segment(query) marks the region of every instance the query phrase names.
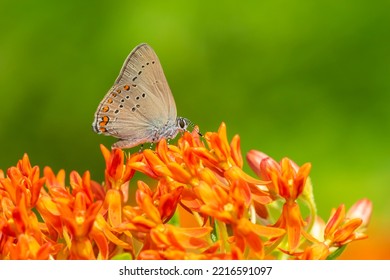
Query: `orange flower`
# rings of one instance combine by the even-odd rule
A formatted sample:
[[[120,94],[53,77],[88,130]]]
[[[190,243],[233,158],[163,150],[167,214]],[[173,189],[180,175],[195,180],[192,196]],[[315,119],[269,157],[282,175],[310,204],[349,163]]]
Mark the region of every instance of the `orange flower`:
[[[243,219],[250,219],[248,214],[251,209],[259,210],[264,217],[264,209],[260,206],[271,202],[268,193],[259,189],[257,185],[265,183],[248,175],[242,169],[243,164],[239,144],[239,137],[235,136],[231,144],[227,143],[226,128],[223,123],[217,133],[206,133],[205,138],[207,142],[208,148],[201,142],[197,133],[185,133],[176,146],[167,146],[165,139],[159,142],[156,149],[157,153],[147,149],[143,152],[144,160],[141,164],[134,162],[131,167],[163,182],[166,188],[173,190],[183,189],[181,203],[186,208],[201,215],[206,223],[207,216],[215,220],[215,225],[218,229],[218,235],[221,240],[221,250],[225,254],[235,245],[228,243],[234,240],[239,243],[239,249],[251,243],[253,251],[248,251],[247,254],[257,254],[257,258],[263,256],[262,240],[256,233],[250,234],[242,225]],[[284,230],[268,228],[262,237],[274,237],[283,234]],[[241,236],[233,239],[227,234],[228,228],[223,223],[228,225],[231,231]],[[143,227],[147,227],[151,225],[145,222]],[[259,231],[256,227],[252,227],[253,230]],[[149,211],[154,208],[148,207]]]
[[[131,179],[135,172],[130,167],[131,162],[139,159],[139,156],[131,157],[128,158],[124,165],[124,158],[125,156],[123,151],[119,149],[113,149],[111,152],[106,148],[102,145],[100,145],[101,150],[106,163],[105,175],[106,181],[106,188],[111,189],[122,190],[122,192],[127,193],[127,187],[121,187],[125,184]]]
[[[325,241],[329,246],[340,247],[354,240],[358,240],[362,239],[367,238],[367,235],[362,232],[362,230],[358,230],[359,228],[367,226],[372,209],[372,205],[370,201],[366,199],[357,202],[351,209],[348,213],[348,215],[345,214],[345,206],[343,205],[339,206],[337,209],[332,211],[333,212],[325,227],[324,236]]]
[[[39,167],[37,166],[31,167],[27,154],[25,154],[21,160],[19,160],[16,167],[12,167],[7,170],[7,178],[0,179],[0,184],[7,193],[10,198],[16,206],[22,198],[26,200],[26,207],[30,208],[34,207],[37,201],[42,187],[45,181],[45,178],[39,178]]]
[[[32,167],[27,155],[5,173],[0,170],[0,259],[101,259],[122,258],[163,260],[172,259],[257,259],[277,257],[301,259],[333,259],[350,242],[365,238],[365,232],[372,210],[372,203],[368,199],[359,200],[346,214],[344,205],[333,211],[326,225],[317,215],[309,175],[311,166],[308,162],[300,167],[289,159],[283,158],[280,164],[262,152],[251,150],[247,156],[247,162],[261,179],[253,178],[243,170],[243,161],[240,148],[240,138],[237,134],[229,143],[223,122],[217,132],[208,132],[201,138],[196,127],[192,133],[186,132],[181,136],[176,145],[169,145],[164,138],[156,146],[155,150],[148,149],[129,155],[118,149],[110,150],[100,145],[106,165],[104,183],[100,184],[92,180],[88,170],[81,176],[75,171],[71,171],[69,186],[65,182],[65,171],[61,170],[55,174],[50,167],[45,167],[41,178],[38,166]],[[130,181],[136,171],[148,176],[148,183],[138,181],[135,199],[128,200]],[[309,217],[303,217],[298,202],[298,198],[309,206]]]
[[[276,227],[285,229],[288,237],[289,250],[294,251],[298,247],[302,232],[306,224],[302,218],[299,206],[295,200],[301,195],[305,187],[308,176],[311,168],[311,164],[307,163],[300,167],[287,158],[283,158],[279,164],[274,160],[263,153],[253,150],[248,153],[247,158],[252,168],[256,173],[264,179],[272,181],[267,185],[275,200],[279,195],[285,199],[281,215],[278,220],[273,226]]]
[[[372,203],[367,199],[361,199],[352,206],[347,215],[345,213],[345,207],[343,204],[335,210],[334,209],[326,225],[319,217],[316,221],[312,231],[312,236],[305,232],[304,235],[311,245],[306,247],[303,252],[299,252],[291,253],[284,251],[286,253],[294,256],[298,259],[325,259],[337,257],[339,251],[344,249],[345,245],[353,241],[363,239],[368,237],[363,232],[368,224],[372,209]]]
[[[288,158],[283,158],[279,164],[274,160],[263,153],[252,149],[247,156],[248,162],[257,175],[266,180],[272,181],[267,185],[272,193],[283,197],[287,200],[296,200],[303,191],[311,168],[311,164],[307,163],[300,167]]]
[[[85,201],[85,196],[77,194],[73,206],[66,203],[58,202],[59,209],[65,228],[63,233],[68,246],[70,249],[70,258],[75,259],[96,259],[93,250],[92,242],[89,238],[96,216],[101,206],[101,202],[92,203],[88,207]]]
[[[358,201],[350,208],[346,215],[348,219],[360,218],[362,221],[362,223],[359,230],[361,231],[365,231],[369,223],[371,217],[372,209],[372,202],[369,200],[365,198]]]
[[[100,147],[106,163],[105,176],[105,187],[107,191],[105,195],[102,213],[108,212],[108,217],[109,225],[116,227],[122,222],[122,210],[123,204],[128,200],[128,187],[129,181],[134,174],[135,171],[130,166],[133,161],[140,159],[139,154],[128,158],[125,164],[124,162],[125,154],[121,149],[113,149],[111,152],[102,145]]]
[[[136,200],[139,207],[124,206],[124,214],[127,219],[117,230],[132,232],[134,237],[143,243],[139,257],[141,259],[158,259],[165,258],[164,254],[160,254],[160,250],[175,250],[183,253],[189,250],[198,250],[208,248],[208,243],[204,238],[212,229],[207,227],[182,228],[163,223],[163,221],[172,215],[180,198],[181,189],[176,189],[169,193],[164,192],[168,190],[163,186],[159,185],[158,189],[155,194],[145,183],[138,181],[138,189],[136,193]],[[158,206],[155,205],[159,202]],[[159,200],[154,199],[159,198]]]
[[[46,178],[39,178],[39,169],[37,166],[31,167],[28,156],[25,154],[22,159],[18,162],[16,167],[12,167],[7,170],[7,176],[5,179],[2,171],[0,182],[1,197],[0,215],[2,216],[1,229],[1,243],[4,249],[0,254],[3,258],[28,259],[40,259],[45,255],[38,252],[41,246],[46,246],[48,240],[41,231],[41,226],[39,225],[38,218],[32,210],[38,201],[40,193]]]
[[[315,242],[310,246],[305,247],[303,252],[297,252],[291,253],[285,250],[280,250],[287,254],[294,256],[296,260],[326,260],[330,253],[329,248],[327,245],[322,242]]]
[[[44,167],[44,175],[46,179],[46,185],[48,192],[46,190],[42,189],[39,199],[37,203],[37,209],[45,223],[47,233],[45,234],[53,240],[57,240],[62,237],[63,231],[63,225],[60,212],[57,205],[56,200],[66,200],[70,202],[72,198],[65,185],[65,170],[60,170],[56,176],[50,167]]]
[[[42,247],[33,236],[23,234],[18,237],[18,240],[16,244],[12,244],[9,249],[10,251],[10,259],[17,260],[45,260],[50,258],[51,246],[53,245],[49,242],[45,243]]]

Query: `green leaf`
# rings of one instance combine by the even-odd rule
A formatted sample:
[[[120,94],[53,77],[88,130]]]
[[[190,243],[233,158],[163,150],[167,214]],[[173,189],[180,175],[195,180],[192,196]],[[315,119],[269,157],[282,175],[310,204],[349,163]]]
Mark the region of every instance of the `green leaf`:
[[[327,257],[327,260],[334,260],[336,259],[342,254],[346,247],[346,245],[345,245],[341,247]]]
[[[132,260],[132,258],[131,254],[127,253],[123,253],[121,254],[116,255],[110,260]]]

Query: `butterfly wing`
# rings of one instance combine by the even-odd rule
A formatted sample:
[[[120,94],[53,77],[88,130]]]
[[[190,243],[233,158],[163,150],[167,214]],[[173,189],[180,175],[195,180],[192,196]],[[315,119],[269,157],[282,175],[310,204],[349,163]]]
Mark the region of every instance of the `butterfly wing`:
[[[127,58],[114,85],[108,92],[97,108],[93,124],[93,128],[95,132],[113,136],[127,141],[126,147],[131,147],[146,142],[153,142],[154,133],[160,128],[167,124],[175,122],[177,114],[175,102],[164,74],[162,67],[156,54],[150,46],[146,44],[141,44],[134,49]]]

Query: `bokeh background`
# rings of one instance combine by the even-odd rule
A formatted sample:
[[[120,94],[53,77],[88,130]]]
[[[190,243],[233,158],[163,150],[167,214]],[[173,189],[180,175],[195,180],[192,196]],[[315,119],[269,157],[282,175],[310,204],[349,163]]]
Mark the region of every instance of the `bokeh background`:
[[[104,163],[99,148],[100,142],[108,147],[116,140],[92,133],[91,125],[97,105],[112,85],[128,53],[140,42],[148,42],[158,53],[177,104],[179,115],[187,117],[200,126],[201,131],[216,131],[222,121],[226,123],[230,139],[235,134],[240,134],[243,154],[252,149],[260,150],[279,160],[286,155],[299,164],[311,162],[313,166],[311,175],[319,214],[327,220],[331,209],[343,203],[348,207],[362,197],[373,200],[374,210],[369,230],[369,239],[351,244],[342,256],[347,259],[390,259],[390,156],[390,30],[390,1],[306,1],[302,0],[252,1],[88,1],[22,1],[0,0],[0,169],[6,170],[27,152],[33,164],[52,167],[56,171],[63,168],[68,172],[75,170],[81,173],[89,169],[94,180],[103,180]]]

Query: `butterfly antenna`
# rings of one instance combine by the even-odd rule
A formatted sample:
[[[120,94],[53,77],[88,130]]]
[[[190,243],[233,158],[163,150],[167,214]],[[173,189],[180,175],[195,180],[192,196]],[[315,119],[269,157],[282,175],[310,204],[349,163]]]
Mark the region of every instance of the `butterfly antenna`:
[[[198,130],[200,129],[193,124],[195,123],[193,123],[189,120],[187,119],[189,125],[197,132],[199,136],[203,137],[203,134]]]

